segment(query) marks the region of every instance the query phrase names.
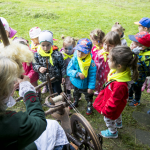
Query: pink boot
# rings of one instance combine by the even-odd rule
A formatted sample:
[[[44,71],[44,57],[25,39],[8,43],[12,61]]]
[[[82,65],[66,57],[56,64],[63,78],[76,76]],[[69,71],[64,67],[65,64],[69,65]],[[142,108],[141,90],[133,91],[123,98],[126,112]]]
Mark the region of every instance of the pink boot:
[[[147,93],[150,93],[150,83],[149,81],[147,88]]]
[[[141,91],[144,91],[146,87],[147,83],[147,78],[143,84],[142,89],[141,87]]]

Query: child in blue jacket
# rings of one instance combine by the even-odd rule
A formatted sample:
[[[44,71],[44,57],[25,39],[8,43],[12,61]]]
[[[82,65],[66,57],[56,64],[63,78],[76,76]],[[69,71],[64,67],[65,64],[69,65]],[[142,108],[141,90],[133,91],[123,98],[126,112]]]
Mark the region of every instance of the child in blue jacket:
[[[74,87],[74,91],[73,95],[74,97],[74,101],[73,105],[76,107],[78,106],[78,102],[81,95],[81,93],[83,93],[87,102],[87,109],[86,114],[89,115],[92,113],[92,109],[93,93],[94,88],[95,90],[96,76],[96,67],[95,63],[92,59],[91,55],[92,43],[89,39],[85,38],[78,40],[77,46],[74,49],[76,50],[73,57],[69,63],[67,69],[67,75],[70,76],[70,80]],[[70,107],[71,110],[72,108],[72,106],[68,106]]]

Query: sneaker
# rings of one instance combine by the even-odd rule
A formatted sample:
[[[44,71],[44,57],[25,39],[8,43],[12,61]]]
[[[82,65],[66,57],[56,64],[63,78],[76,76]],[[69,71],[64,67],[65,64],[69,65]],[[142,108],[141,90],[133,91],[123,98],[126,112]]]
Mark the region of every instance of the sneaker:
[[[142,84],[144,85],[142,86],[141,91],[144,91],[146,87],[146,84]]]
[[[133,97],[129,97],[128,102],[132,102],[133,101]]]
[[[71,106],[70,104],[69,109],[73,109],[72,105],[75,106],[73,107],[78,107],[78,102],[74,101],[74,104],[73,102]]]
[[[116,133],[111,133],[108,129],[103,131],[102,132],[101,130],[100,135],[106,138],[117,138],[118,136],[118,131],[114,132]]]
[[[140,106],[140,101],[136,101],[134,98],[133,100],[130,104],[129,102],[129,106],[134,107],[138,106],[139,104]]]
[[[122,122],[118,123],[116,123],[116,127],[120,129],[121,127],[122,129]]]
[[[150,93],[150,89],[148,87],[147,92],[148,93]]]
[[[147,114],[150,114],[150,110],[149,111],[148,109]]]
[[[87,115],[91,115],[92,113],[92,107],[87,107],[86,115],[87,113]]]
[[[94,96],[98,96],[99,93],[96,91],[95,93],[94,91]]]
[[[47,89],[46,86],[44,86],[41,93],[44,93],[42,94],[47,93]]]

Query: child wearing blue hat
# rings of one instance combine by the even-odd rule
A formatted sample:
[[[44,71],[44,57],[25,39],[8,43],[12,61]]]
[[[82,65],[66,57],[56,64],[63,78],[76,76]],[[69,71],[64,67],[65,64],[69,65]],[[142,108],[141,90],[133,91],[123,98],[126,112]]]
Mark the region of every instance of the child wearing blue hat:
[[[144,17],[139,21],[138,22],[134,22],[134,24],[139,25],[138,30],[139,28],[139,32],[146,31],[146,32],[150,32],[150,18]]]
[[[91,55],[92,43],[89,39],[85,38],[81,39],[80,39],[77,44],[74,48],[76,50],[74,54],[74,56],[69,63],[67,69],[67,75],[70,76],[70,80],[74,87],[74,91],[73,95],[74,97],[74,101],[73,106],[77,107],[78,106],[78,102],[81,95],[81,93],[83,93],[87,102],[87,109],[86,114],[89,115],[92,113],[92,109],[93,93],[94,88],[95,90],[96,76],[96,67],[95,63],[92,59]],[[70,109],[72,109],[72,106],[69,106]]]

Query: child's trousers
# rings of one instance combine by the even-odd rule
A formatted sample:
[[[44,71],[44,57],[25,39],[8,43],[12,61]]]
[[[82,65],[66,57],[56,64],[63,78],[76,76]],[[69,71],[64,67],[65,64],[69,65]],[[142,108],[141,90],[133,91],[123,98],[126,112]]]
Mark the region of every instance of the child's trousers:
[[[140,101],[141,95],[141,90],[142,86],[139,86],[135,84],[132,84],[130,89],[129,90],[129,97],[133,97],[133,92],[135,94],[135,98],[133,98],[137,101]]]
[[[85,96],[85,98],[87,102],[89,107],[90,107],[92,106],[93,96],[95,94],[91,93],[93,94],[89,94],[87,91],[87,89],[78,89],[78,88],[74,86],[74,90],[73,94],[74,100],[78,102],[80,97],[81,97],[82,92]]]
[[[118,132],[117,131],[116,123],[120,124],[122,121],[122,115],[120,115],[116,120],[112,120],[104,116],[104,120],[106,124],[106,126],[107,126],[109,131],[112,133]]]

